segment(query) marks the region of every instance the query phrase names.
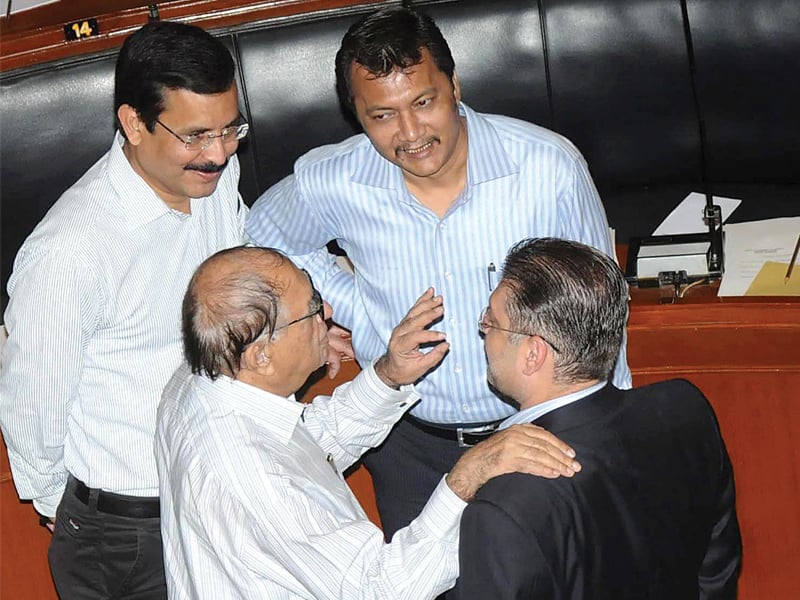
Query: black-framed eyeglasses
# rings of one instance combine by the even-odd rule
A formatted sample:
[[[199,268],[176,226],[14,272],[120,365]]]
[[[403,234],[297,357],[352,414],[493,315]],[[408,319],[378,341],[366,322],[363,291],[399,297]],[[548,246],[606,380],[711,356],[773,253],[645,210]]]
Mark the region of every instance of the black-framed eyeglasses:
[[[558,353],[561,351],[551,342],[543,336],[541,334],[531,333],[504,328],[494,325],[489,322],[489,313],[490,307],[486,306],[481,312],[478,323],[478,329],[480,334],[486,336],[488,329],[494,329],[514,334],[522,335],[527,337],[538,336],[549,345]]]
[[[325,321],[324,312],[324,302],[318,290],[312,287],[312,294],[310,303],[313,308],[311,312],[303,316],[293,320],[283,325],[276,327],[273,332],[283,329],[307,319],[319,316],[321,320]]]
[[[223,128],[219,133],[213,133],[207,132],[188,135],[180,135],[171,129],[157,118],[156,122],[177,139],[183,143],[187,151],[194,151],[199,152],[207,149],[218,137],[224,145],[230,143],[243,139],[249,133],[249,124],[245,122]]]

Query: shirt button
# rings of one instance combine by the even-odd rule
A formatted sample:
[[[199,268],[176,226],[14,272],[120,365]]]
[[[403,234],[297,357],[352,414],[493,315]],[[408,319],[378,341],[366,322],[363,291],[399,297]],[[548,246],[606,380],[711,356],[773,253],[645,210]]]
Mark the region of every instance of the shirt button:
[[[455,326],[457,325],[457,320],[455,318],[451,318],[449,321],[450,325]]]
[[[470,406],[466,404],[464,404],[463,403],[462,408],[465,412],[470,412]]]
[[[446,226],[444,222],[440,222],[438,226],[440,230],[446,229],[445,228]]]
[[[454,372],[458,374],[460,374],[462,371],[462,367],[460,364],[456,364],[454,368]]]
[[[448,280],[452,278],[452,273],[448,271],[447,270],[444,274],[445,279],[449,279]]]

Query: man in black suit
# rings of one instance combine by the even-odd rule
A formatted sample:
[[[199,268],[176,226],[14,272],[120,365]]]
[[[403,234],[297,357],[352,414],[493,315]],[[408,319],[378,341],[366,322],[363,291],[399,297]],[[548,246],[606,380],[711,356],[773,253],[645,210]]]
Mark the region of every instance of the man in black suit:
[[[487,483],[463,513],[460,542],[460,578],[453,594],[458,600],[515,599],[662,599],[666,600],[735,598],[742,551],[731,466],[712,407],[696,387],[680,379],[624,391],[607,382],[619,349],[628,312],[628,289],[623,275],[610,258],[582,244],[554,239],[525,240],[512,249],[504,265],[502,278],[480,320],[489,367],[489,382],[521,408],[500,427],[527,421],[545,428],[576,449],[583,468],[574,478],[550,480],[519,474],[501,476]]]

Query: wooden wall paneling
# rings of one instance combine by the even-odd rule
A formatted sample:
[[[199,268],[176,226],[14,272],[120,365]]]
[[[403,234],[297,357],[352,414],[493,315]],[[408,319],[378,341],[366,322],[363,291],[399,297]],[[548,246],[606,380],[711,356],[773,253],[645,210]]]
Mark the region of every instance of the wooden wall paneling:
[[[8,462],[5,444],[0,436],[0,598],[12,600],[57,600],[47,561],[47,550],[51,536],[48,530],[38,525],[38,518],[30,502],[19,502]]]
[[[32,10],[40,11],[40,24],[23,14],[13,15],[9,23],[4,17],[0,19],[0,33],[2,40],[0,47],[0,72],[76,55],[92,53],[120,46],[125,38],[148,21],[149,13],[146,2],[127,2],[123,3],[121,8],[92,13],[86,10],[103,11],[97,2],[76,3],[75,7],[62,7],[55,20],[50,18],[47,6]],[[186,22],[212,30],[247,23],[311,12],[322,11],[354,5],[375,3],[376,0],[174,0],[157,4],[160,19]],[[98,20],[100,35],[73,41],[65,41],[63,26],[67,21],[60,21],[67,15],[74,15],[75,20],[92,16]]]
[[[732,299],[661,306],[652,304],[636,306],[636,293],[628,330],[628,354],[636,386],[679,376],[690,380],[702,390],[715,409],[734,469],[737,492],[737,508],[743,539],[743,567],[739,585],[739,599],[745,600],[795,597],[798,589],[794,570],[800,559],[800,415],[800,304],[797,299]]]
[[[800,372],[766,372],[743,370],[734,371],[682,372],[677,370],[668,377],[682,377],[690,380],[702,390],[715,409],[734,469],[737,494],[737,509],[743,540],[743,568],[739,583],[739,600],[792,598],[797,594],[796,567],[800,559],[800,451],[800,399],[796,390],[800,389]],[[633,376],[637,386],[665,379],[663,375]]]

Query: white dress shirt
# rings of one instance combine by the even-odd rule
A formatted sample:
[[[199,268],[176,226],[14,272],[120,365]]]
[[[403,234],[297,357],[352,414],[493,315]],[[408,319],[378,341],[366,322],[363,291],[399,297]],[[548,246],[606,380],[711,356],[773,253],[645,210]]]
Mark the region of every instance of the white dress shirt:
[[[382,442],[393,425],[419,396],[411,389],[396,392],[382,384],[370,365],[352,382],[339,387],[332,397],[318,397],[308,406],[222,376],[215,381],[189,373],[188,366],[178,370],[166,388],[158,416],[156,450],[161,486],[162,526],[169,597],[183,599],[259,598],[272,600],[295,599],[418,599],[433,598],[454,584],[458,574],[457,546],[460,516],[465,505],[442,480],[418,518],[386,544],[380,529],[370,522],[341,475],[366,449]]]
[[[0,420],[19,497],[33,499],[35,508],[44,515],[54,516],[69,472],[91,487],[128,495],[157,496],[157,473],[152,450],[156,410],[163,388],[182,359],[180,320],[181,302],[189,280],[199,263],[215,251],[241,243],[247,209],[238,195],[239,163],[233,156],[211,197],[191,200],[191,215],[171,210],[133,169],[122,151],[123,138],[118,133],[110,150],[57,201],[23,245],[16,258],[9,286],[10,301],[4,318],[9,337],[5,345],[0,386]]]
[[[477,113],[461,103],[469,137],[466,187],[442,218],[421,204],[407,189],[402,170],[379,154],[363,133],[337,144],[315,148],[296,161],[293,174],[266,191],[252,208],[246,224],[247,235],[260,245],[275,247],[291,255],[296,264],[307,269],[317,287],[334,309],[334,320],[351,329],[357,358],[362,365],[384,353],[393,329],[424,290],[432,286],[444,299],[444,317],[431,328],[445,332],[451,348],[442,362],[416,385],[425,401],[413,409],[413,415],[434,423],[483,423],[508,417],[514,410],[491,391],[486,381],[486,361],[477,325],[510,247],[524,238],[550,236],[583,242],[614,256],[603,206],[582,155],[567,139],[551,131],[510,117]],[[323,247],[335,238],[355,267],[355,274],[341,269]],[[632,382],[623,344],[613,380],[618,387],[629,388]]]

